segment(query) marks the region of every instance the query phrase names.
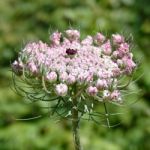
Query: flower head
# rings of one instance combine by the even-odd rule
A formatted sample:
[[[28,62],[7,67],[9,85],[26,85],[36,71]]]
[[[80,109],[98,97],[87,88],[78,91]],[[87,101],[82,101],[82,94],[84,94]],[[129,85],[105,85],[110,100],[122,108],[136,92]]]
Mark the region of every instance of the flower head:
[[[130,45],[124,41],[124,37],[118,34],[113,34],[112,39],[107,38],[102,34],[98,32],[95,36],[87,35],[84,39],[80,39],[80,32],[77,30],[70,29],[66,30],[64,35],[60,32],[54,32],[50,37],[51,42],[50,45],[40,41],[38,42],[28,43],[25,47],[20,53],[19,59],[13,63],[12,68],[16,74],[22,72],[23,67],[25,73],[34,75],[34,77],[37,77],[36,80],[40,80],[43,76],[46,81],[48,88],[55,89],[55,94],[60,96],[64,96],[66,95],[71,96],[75,85],[78,89],[83,88],[82,93],[92,96],[96,95],[100,96],[104,99],[114,100],[120,97],[121,94],[118,88],[118,81],[121,76],[127,76],[131,74],[135,70],[136,65],[132,58],[133,56],[130,50]]]

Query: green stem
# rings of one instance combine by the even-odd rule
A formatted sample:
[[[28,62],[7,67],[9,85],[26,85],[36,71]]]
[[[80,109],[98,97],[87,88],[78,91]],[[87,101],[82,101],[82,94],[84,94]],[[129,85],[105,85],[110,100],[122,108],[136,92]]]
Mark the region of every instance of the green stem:
[[[73,134],[74,142],[75,150],[81,150],[81,146],[79,132],[79,125],[80,119],[79,121],[78,111],[76,105],[77,107],[76,103],[77,105],[77,101],[75,98],[73,101],[74,107],[72,109],[72,126]]]

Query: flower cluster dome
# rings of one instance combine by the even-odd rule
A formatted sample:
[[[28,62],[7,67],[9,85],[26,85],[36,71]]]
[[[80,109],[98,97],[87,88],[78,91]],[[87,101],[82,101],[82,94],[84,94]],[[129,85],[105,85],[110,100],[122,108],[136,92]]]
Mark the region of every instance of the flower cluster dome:
[[[13,68],[16,73],[22,69],[26,72],[35,77],[41,78],[40,77],[44,78],[45,83],[50,85],[54,90],[56,95],[65,96],[70,93],[69,91],[75,84],[79,86],[84,88],[83,91],[90,96],[95,96],[99,95],[104,99],[119,101],[121,100],[121,96],[120,92],[118,88],[118,79],[122,76],[127,76],[131,74],[136,66],[132,58],[132,54],[130,51],[130,45],[126,41],[124,37],[118,34],[113,34],[111,38],[107,39],[102,33],[98,33],[94,36],[87,35],[82,41],[80,37],[80,31],[71,29],[65,31],[64,35],[59,32],[54,32],[50,37],[50,44],[47,44],[40,41],[38,42],[28,43],[20,53],[18,60],[13,63]]]

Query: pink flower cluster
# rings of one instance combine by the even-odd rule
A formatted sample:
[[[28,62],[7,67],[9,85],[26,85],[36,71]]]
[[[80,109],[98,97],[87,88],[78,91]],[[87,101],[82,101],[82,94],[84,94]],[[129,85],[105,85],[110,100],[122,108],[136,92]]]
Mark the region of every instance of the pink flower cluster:
[[[45,80],[48,84],[52,84],[56,94],[60,96],[64,96],[68,94],[70,88],[75,84],[81,87],[83,84],[85,89],[82,91],[90,96],[94,96],[99,95],[104,99],[119,101],[121,100],[121,96],[120,92],[118,88],[118,78],[125,75],[130,75],[133,71],[136,66],[132,58],[132,54],[130,51],[130,45],[126,42],[124,37],[118,34],[113,34],[111,39],[107,39],[102,33],[98,33],[94,36],[89,35],[82,40],[80,38],[80,32],[77,30],[71,30],[65,30],[64,36],[61,32],[54,32],[50,37],[51,44],[47,44],[40,41],[36,43],[35,42],[27,44],[24,49],[20,52],[20,56],[17,62],[14,63],[15,69],[20,64],[24,67],[25,71],[27,71],[34,76],[41,77],[39,76],[44,76]]]

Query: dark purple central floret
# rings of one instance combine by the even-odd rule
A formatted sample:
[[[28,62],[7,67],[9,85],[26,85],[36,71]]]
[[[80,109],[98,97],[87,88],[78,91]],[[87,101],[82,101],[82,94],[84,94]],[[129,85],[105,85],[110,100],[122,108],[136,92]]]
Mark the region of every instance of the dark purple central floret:
[[[66,48],[66,53],[69,55],[74,55],[78,52],[76,51],[78,50],[69,48],[67,50]]]

